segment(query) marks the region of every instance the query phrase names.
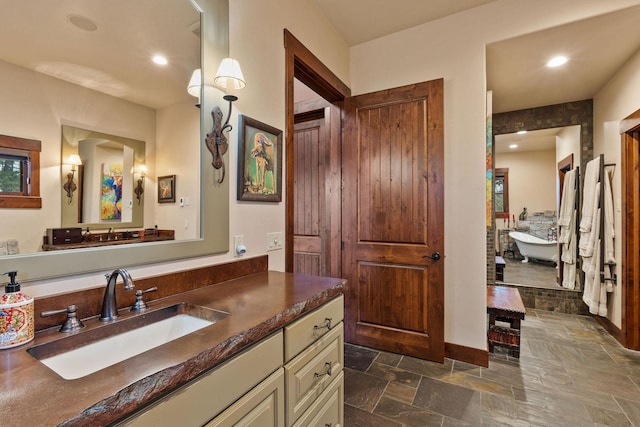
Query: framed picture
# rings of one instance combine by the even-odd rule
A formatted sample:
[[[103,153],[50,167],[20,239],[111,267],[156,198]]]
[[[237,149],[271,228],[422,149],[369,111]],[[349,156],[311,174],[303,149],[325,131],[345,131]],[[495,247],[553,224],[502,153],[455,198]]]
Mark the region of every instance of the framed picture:
[[[240,125],[239,136],[238,163],[237,192],[237,200],[248,201],[280,202],[282,198],[282,131],[241,114],[239,121]]]
[[[175,203],[175,187],[176,175],[170,175],[158,177],[158,203]]]

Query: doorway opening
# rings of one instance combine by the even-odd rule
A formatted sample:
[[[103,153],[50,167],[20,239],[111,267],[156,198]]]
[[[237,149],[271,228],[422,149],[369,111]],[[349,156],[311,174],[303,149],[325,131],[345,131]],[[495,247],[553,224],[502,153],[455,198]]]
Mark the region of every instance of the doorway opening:
[[[286,181],[285,268],[286,272],[294,272],[297,258],[299,267],[310,261],[310,269],[317,260],[319,272],[324,264],[325,275],[341,277],[341,264],[340,197],[327,197],[326,190],[330,191],[329,196],[339,194],[340,186],[340,104],[344,98],[350,96],[350,89],[285,28],[284,38],[286,61]],[[304,86],[322,98],[316,108],[311,108],[311,112],[321,109],[324,115],[325,128],[323,132],[327,136],[329,145],[323,165],[324,180],[321,188],[326,192],[322,196],[325,219],[323,236],[316,236],[312,239],[299,238],[296,246],[296,231],[300,237],[301,226],[296,230],[296,222],[300,225],[300,215],[296,217],[296,207],[302,203],[296,200],[296,173],[289,173],[296,170],[295,127],[296,103],[295,104],[296,79],[298,83],[298,92]],[[318,255],[309,253],[310,247],[303,246],[308,243],[325,254],[321,261]]]

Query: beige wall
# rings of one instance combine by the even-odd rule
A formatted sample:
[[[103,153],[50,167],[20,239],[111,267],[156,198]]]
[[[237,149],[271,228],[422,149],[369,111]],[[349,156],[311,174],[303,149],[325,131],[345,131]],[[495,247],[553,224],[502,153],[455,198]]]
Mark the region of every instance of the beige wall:
[[[288,28],[357,94],[443,77],[445,81],[445,254],[445,341],[452,343],[486,350],[486,305],[485,282],[486,273],[485,216],[485,44],[637,4],[638,0],[566,0],[559,2],[552,0],[499,0],[481,7],[348,49],[346,45],[309,0],[231,0],[230,53],[241,61],[248,85],[241,93],[231,123],[237,123],[236,113],[243,113],[281,129],[285,123],[284,100],[284,66],[283,29]],[[265,253],[266,231],[284,231],[284,204],[239,203],[235,201],[235,183],[232,177],[230,235],[242,234],[250,256]],[[230,254],[131,268],[132,277],[142,277],[234,259]],[[104,279],[97,274],[48,281],[31,285],[29,291],[53,293],[102,283]],[[284,269],[284,251],[270,252],[270,269]],[[228,176],[235,177],[237,148],[232,143],[228,158]],[[237,140],[237,129],[233,129],[229,141]]]
[[[145,180],[145,197],[152,202],[153,212],[156,223],[161,228],[174,230],[176,240],[192,239],[200,236],[200,171],[197,160],[200,155],[200,110],[196,108],[195,103],[183,104],[176,104],[163,109],[157,112],[157,139],[156,162],[153,168],[149,171],[151,178]],[[176,175],[176,203],[157,204],[157,176]],[[180,198],[188,201],[182,207],[179,202]]]
[[[509,201],[510,213],[515,214],[516,220],[525,206],[529,214],[551,210],[556,210],[556,155],[555,150],[544,150],[519,153],[496,154],[495,159],[495,168],[509,168]]]
[[[574,167],[579,166],[581,161],[580,134],[580,126],[569,126],[563,128],[556,137],[556,164],[573,153]]]
[[[594,155],[604,154],[606,163],[612,163],[616,164],[612,181],[615,216],[615,248],[617,264],[615,268],[616,274],[621,277],[620,257],[622,252],[621,241],[621,170],[621,137],[619,131],[620,121],[624,118],[640,108],[640,72],[640,52],[637,52],[617,73],[594,98]],[[621,327],[622,323],[622,285],[620,281],[614,288],[614,292],[609,294],[608,305],[608,317],[616,326]]]

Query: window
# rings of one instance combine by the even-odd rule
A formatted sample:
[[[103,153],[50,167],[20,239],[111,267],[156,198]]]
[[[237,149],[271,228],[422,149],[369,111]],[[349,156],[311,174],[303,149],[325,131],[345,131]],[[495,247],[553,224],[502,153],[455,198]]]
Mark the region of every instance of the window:
[[[509,211],[508,184],[508,168],[495,168],[494,200],[495,216],[497,218],[507,218]]]
[[[0,208],[41,208],[39,181],[41,142],[39,141],[15,137],[0,135]]]

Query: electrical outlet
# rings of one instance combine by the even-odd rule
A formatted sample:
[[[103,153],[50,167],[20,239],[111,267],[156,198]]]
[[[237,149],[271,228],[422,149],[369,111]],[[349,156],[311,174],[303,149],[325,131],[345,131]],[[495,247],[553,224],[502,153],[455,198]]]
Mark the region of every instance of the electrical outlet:
[[[281,232],[275,232],[271,233],[267,233],[267,251],[270,251],[282,249],[284,244],[284,240],[283,233]]]
[[[235,257],[239,257],[242,255],[240,254],[239,254],[237,250],[239,246],[244,246],[243,236],[241,235],[235,235],[234,238],[233,252]]]

